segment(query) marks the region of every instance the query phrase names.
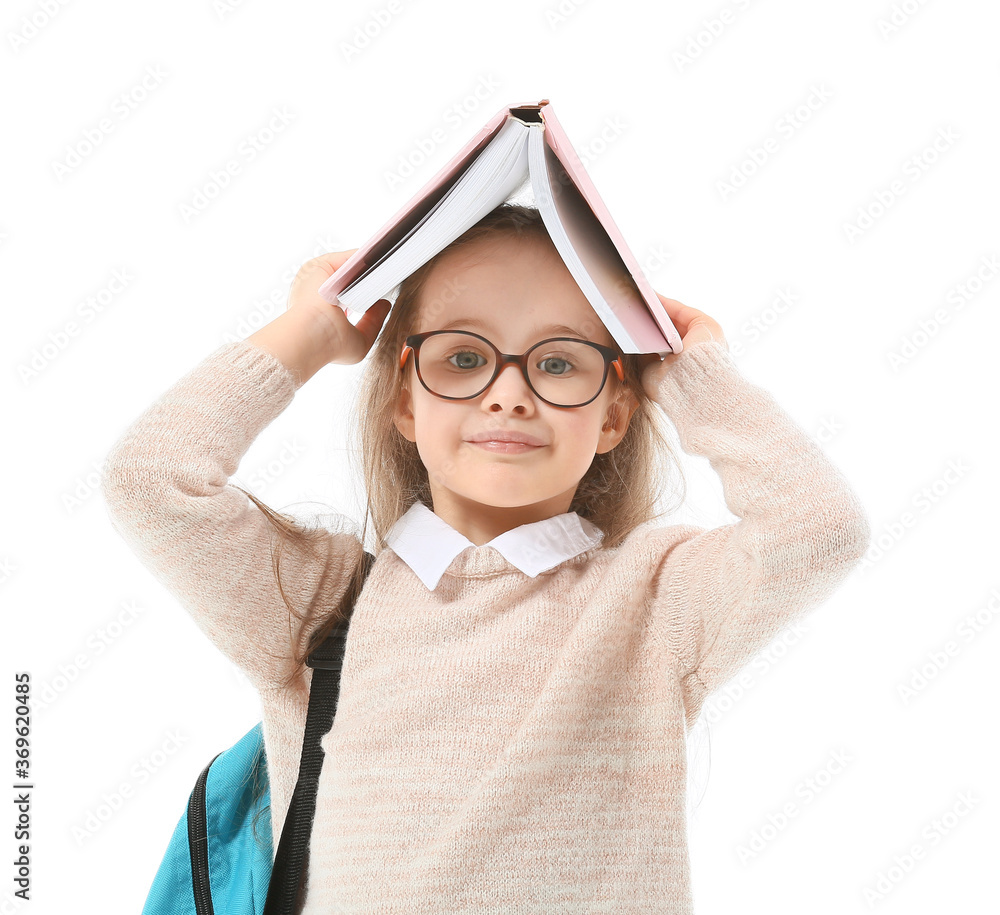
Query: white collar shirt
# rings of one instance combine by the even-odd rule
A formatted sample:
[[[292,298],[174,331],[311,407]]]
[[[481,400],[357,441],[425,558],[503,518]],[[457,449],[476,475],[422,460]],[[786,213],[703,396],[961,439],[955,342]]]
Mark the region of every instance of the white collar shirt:
[[[598,545],[605,535],[598,527],[574,511],[519,526],[501,534],[483,546],[494,547],[513,565],[532,578]],[[423,502],[417,501],[396,522],[386,539],[387,544],[413,571],[430,590],[434,590],[444,573],[458,555],[467,548],[479,548],[470,540],[437,515]]]

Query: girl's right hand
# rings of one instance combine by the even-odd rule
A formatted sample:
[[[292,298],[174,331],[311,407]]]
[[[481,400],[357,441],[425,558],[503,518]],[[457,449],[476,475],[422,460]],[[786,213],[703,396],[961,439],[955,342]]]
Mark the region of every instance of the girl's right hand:
[[[668,298],[657,292],[659,298],[682,340],[681,354],[676,353],[668,354],[661,360],[658,354],[645,354],[640,357],[641,380],[646,393],[651,399],[655,399],[660,379],[672,370],[672,365],[683,352],[700,343],[719,342],[728,352],[729,346],[720,324],[706,313],[673,299]]]
[[[367,310],[356,325],[352,325],[342,308],[323,299],[316,290],[359,249],[351,249],[346,251],[327,253],[306,261],[300,268],[292,284],[287,307],[289,312],[294,311],[305,317],[315,319],[324,331],[323,336],[328,340],[327,363],[354,364],[363,360],[373,344],[391,307],[391,303],[386,299],[380,299]]]

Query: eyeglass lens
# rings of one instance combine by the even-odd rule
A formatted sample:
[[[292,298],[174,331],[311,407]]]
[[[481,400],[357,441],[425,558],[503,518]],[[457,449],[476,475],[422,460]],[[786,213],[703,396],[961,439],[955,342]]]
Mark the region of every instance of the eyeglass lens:
[[[537,395],[555,404],[570,406],[584,403],[593,399],[601,388],[605,372],[605,359],[600,351],[586,342],[561,339],[538,345],[528,354],[528,375]],[[442,396],[460,398],[473,396],[485,388],[492,377],[496,363],[495,353],[482,340],[459,331],[428,336],[421,344],[418,357],[421,378],[431,391]]]

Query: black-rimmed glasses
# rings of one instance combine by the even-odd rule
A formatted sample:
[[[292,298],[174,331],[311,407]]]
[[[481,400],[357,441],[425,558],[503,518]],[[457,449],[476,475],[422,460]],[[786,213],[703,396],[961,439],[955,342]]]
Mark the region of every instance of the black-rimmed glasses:
[[[400,369],[404,367],[409,353],[413,351],[418,379],[426,390],[442,399],[462,400],[477,397],[489,387],[506,363],[518,363],[531,391],[547,404],[562,407],[581,407],[594,400],[603,390],[609,365],[614,365],[620,382],[625,377],[619,353],[610,347],[570,337],[555,337],[542,340],[520,355],[503,354],[485,337],[468,331],[430,331],[407,336],[400,357]]]

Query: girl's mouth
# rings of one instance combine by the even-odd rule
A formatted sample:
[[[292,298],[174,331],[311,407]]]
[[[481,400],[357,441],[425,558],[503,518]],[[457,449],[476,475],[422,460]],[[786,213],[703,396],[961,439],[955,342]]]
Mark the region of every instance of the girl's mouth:
[[[529,445],[524,443],[516,442],[482,441],[484,442],[468,442],[474,446],[486,450],[501,453],[519,454],[531,451],[539,450],[542,446]]]

